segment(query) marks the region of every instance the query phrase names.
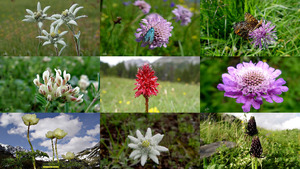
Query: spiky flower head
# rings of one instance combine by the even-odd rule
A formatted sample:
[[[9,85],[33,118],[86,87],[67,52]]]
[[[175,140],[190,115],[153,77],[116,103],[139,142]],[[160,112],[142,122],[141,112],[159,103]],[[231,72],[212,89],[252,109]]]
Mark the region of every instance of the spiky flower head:
[[[275,24],[274,26],[271,26],[271,22],[269,20],[266,25],[266,21],[264,21],[261,26],[253,31],[249,32],[249,37],[253,39],[254,40],[250,42],[253,44],[254,42],[255,46],[259,46],[259,48],[262,48],[263,46],[267,49],[269,44],[273,44],[277,38],[276,33],[276,31],[272,30],[275,28]]]
[[[257,129],[255,120],[254,116],[251,116],[247,126],[247,130],[246,133],[250,136],[254,136],[254,135],[258,134],[258,130]]]
[[[257,158],[261,158],[261,155],[263,151],[263,148],[262,147],[258,136],[254,136],[252,140],[251,146],[250,153],[251,156]]]
[[[249,63],[245,62],[237,64],[237,68],[231,67],[233,66],[228,67],[228,73],[224,73],[222,76],[223,83],[218,84],[217,88],[221,91],[225,91],[224,96],[228,97],[235,98],[237,103],[243,103],[242,108],[244,112],[249,112],[252,105],[255,109],[259,109],[261,104],[263,104],[262,98],[266,99],[267,102],[273,103],[273,99],[277,103],[283,102],[283,98],[279,97],[282,93],[288,91],[288,86],[282,86],[286,83],[283,78],[276,79],[281,73],[280,69],[275,69],[269,66],[267,63],[260,61],[256,64],[251,61]]]
[[[46,70],[43,74],[43,78],[44,84],[40,82],[40,78],[38,74],[37,73],[37,78],[33,81],[35,85],[39,88],[39,93],[46,97],[48,101],[52,101],[57,99],[61,99],[65,102],[72,102],[72,101],[80,103],[84,100],[82,99],[83,95],[79,95],[80,89],[81,88],[77,87],[73,89],[71,85],[70,85],[66,83],[70,80],[71,76],[70,74],[66,73],[66,70],[64,70],[63,75],[64,78],[62,78],[62,73],[60,69],[55,69],[56,73],[56,74],[55,78],[54,76],[50,74],[49,70]]]
[[[129,135],[128,137],[131,141],[133,143],[131,143],[127,146],[135,150],[130,154],[130,156],[129,157],[135,159],[133,160],[140,158],[141,160],[141,165],[144,166],[146,162],[148,157],[154,161],[155,163],[159,164],[159,162],[157,156],[158,154],[159,156],[161,151],[162,152],[168,151],[168,148],[161,146],[158,145],[164,136],[165,135],[157,134],[153,136],[150,128],[148,128],[146,133],[144,137],[138,129],[136,132],[137,138],[134,137]]]
[[[144,14],[148,14],[151,8],[151,6],[149,4],[142,0],[136,0],[133,4],[133,5],[137,6],[141,9]]]
[[[148,63],[145,63],[142,67],[138,69],[138,72],[136,76],[137,77],[136,82],[138,83],[135,83],[136,87],[134,90],[138,89],[137,90],[135,94],[135,97],[139,97],[141,94],[146,98],[147,98],[153,95],[157,96],[158,91],[157,88],[158,85],[157,80],[158,79],[155,75],[154,77],[155,72],[150,66]]]
[[[189,9],[185,8],[184,7],[180,5],[175,5],[178,7],[172,11],[173,15],[174,13],[175,15],[174,19],[176,19],[176,22],[181,21],[181,25],[188,25],[189,22],[191,22],[191,18],[193,15],[193,14]]]
[[[149,49],[153,49],[157,47],[162,47],[163,45],[166,49],[168,42],[169,44],[169,37],[173,36],[172,35],[171,32],[173,28],[173,26],[171,26],[172,23],[168,21],[158,14],[154,13],[150,14],[146,17],[147,18],[141,20],[140,26],[141,27],[137,29],[135,35],[137,39],[135,40],[138,42],[142,42],[141,46],[144,47],[148,45],[149,43]],[[154,28],[154,39],[152,43],[148,42],[144,42],[143,40],[147,33],[151,28]]]

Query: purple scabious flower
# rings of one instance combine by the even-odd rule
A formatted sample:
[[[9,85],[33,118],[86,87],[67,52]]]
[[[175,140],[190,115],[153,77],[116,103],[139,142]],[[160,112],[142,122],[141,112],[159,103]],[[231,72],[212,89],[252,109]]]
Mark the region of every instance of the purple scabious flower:
[[[173,13],[177,16],[172,19],[176,19],[176,22],[179,22],[177,21],[181,20],[181,25],[187,25],[190,21],[191,23],[191,18],[193,15],[193,13],[189,10],[180,5],[177,5],[177,8],[172,11],[172,13]]]
[[[135,35],[137,39],[135,40],[138,42],[142,41],[142,42],[141,46],[144,47],[148,45],[149,43],[149,49],[153,49],[157,47],[162,47],[163,45],[166,49],[168,42],[169,44],[169,37],[171,37],[171,32],[173,28],[173,26],[171,26],[172,23],[168,21],[158,14],[157,13],[153,13],[149,15],[144,19],[142,19],[140,24],[140,28],[137,29]],[[154,33],[154,39],[152,43],[151,44],[148,42],[143,42],[143,39],[144,37],[151,27],[153,27],[155,32]]]
[[[269,44],[273,44],[277,38],[275,31],[271,31],[275,28],[275,24],[274,26],[271,26],[271,22],[269,20],[266,25],[265,22],[265,20],[260,27],[249,33],[250,38],[254,39],[253,40],[251,43],[252,45],[254,42],[255,46],[259,46],[260,50],[262,47],[262,40],[265,47],[267,49]]]
[[[175,5],[175,3],[173,2],[171,2],[170,7],[174,7]]]
[[[276,79],[281,73],[280,69],[275,69],[269,66],[267,63],[260,61],[255,65],[251,60],[248,64],[247,62],[239,63],[235,68],[231,66],[228,69],[228,73],[222,74],[223,83],[218,84],[217,88],[221,91],[225,91],[224,96],[228,97],[235,98],[237,103],[243,103],[242,108],[244,112],[249,112],[252,105],[255,109],[259,109],[261,104],[263,104],[263,98],[268,102],[273,103],[273,99],[277,103],[283,102],[283,98],[279,97],[278,95],[288,91],[288,86],[282,86],[286,83],[283,78]]]
[[[127,6],[131,4],[131,1],[125,2],[124,0],[123,5]]]
[[[143,12],[145,14],[149,13],[149,12],[151,8],[151,6],[149,4],[142,0],[136,0],[133,5],[138,6]]]

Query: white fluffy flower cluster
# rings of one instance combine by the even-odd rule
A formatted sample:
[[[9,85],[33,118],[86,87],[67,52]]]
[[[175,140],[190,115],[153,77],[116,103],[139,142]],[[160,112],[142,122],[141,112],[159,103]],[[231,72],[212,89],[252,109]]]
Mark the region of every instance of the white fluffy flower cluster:
[[[160,152],[164,152],[169,150],[167,148],[163,146],[159,146],[158,144],[162,139],[164,136],[165,135],[157,134],[152,137],[152,133],[150,128],[148,128],[146,133],[144,137],[138,129],[136,132],[137,138],[134,137],[129,135],[128,138],[133,142],[128,145],[129,147],[134,149],[134,151],[130,154],[130,158],[136,159],[140,158],[141,160],[141,165],[144,166],[148,157],[154,161],[155,163],[159,164],[159,162],[157,156],[158,155],[160,155]]]
[[[60,69],[55,69],[56,73],[56,76],[54,77],[50,74],[49,70],[46,70],[43,74],[43,78],[44,84],[40,82],[40,78],[38,73],[37,78],[33,81],[35,85],[39,88],[39,93],[43,95],[47,98],[48,101],[52,101],[58,99],[58,98],[62,99],[67,102],[72,102],[72,101],[80,103],[84,100],[82,99],[83,95],[79,95],[80,89],[81,88],[77,87],[73,89],[71,85],[67,84],[71,77],[71,75],[66,73],[65,69],[63,73],[63,79],[62,77],[62,73]]]

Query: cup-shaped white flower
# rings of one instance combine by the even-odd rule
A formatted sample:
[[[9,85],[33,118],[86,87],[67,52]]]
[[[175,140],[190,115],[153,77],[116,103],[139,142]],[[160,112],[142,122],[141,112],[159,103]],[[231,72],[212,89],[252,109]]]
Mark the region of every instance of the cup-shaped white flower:
[[[26,10],[29,15],[25,15],[25,19],[21,20],[27,22],[37,22],[39,29],[41,30],[43,25],[43,21],[46,20],[55,20],[55,19],[51,17],[47,17],[46,11],[50,8],[50,6],[46,6],[43,10],[41,7],[41,5],[39,1],[37,4],[37,10],[38,11],[34,12],[29,9],[26,9]]]
[[[39,118],[36,117],[36,114],[27,114],[23,116],[22,115],[22,119],[25,125],[27,126],[31,125],[35,125],[39,122]]]
[[[34,84],[39,88],[39,93],[46,97],[48,101],[53,101],[59,98],[63,100],[65,102],[76,102],[80,103],[84,100],[82,99],[83,95],[79,95],[80,91],[79,87],[72,88],[72,86],[66,83],[70,80],[71,76],[70,74],[66,73],[66,70],[64,70],[63,75],[60,69],[55,69],[56,73],[55,77],[50,74],[49,70],[46,70],[43,74],[43,79],[44,83],[41,83],[39,75],[37,75],[37,78],[33,80]]]
[[[54,134],[55,138],[59,139],[63,139],[68,133],[63,130],[59,128],[58,128],[54,130]]]
[[[78,4],[73,4],[70,8],[65,10],[60,14],[55,14],[51,16],[54,18],[56,18],[56,22],[55,20],[51,25],[57,25],[57,27],[60,27],[64,23],[69,25],[70,24],[78,26],[77,25],[76,19],[77,20],[81,18],[87,17],[86,15],[76,16],[77,12],[84,7],[80,6],[78,7],[77,8]]]
[[[129,157],[135,159],[133,160],[140,158],[141,162],[141,165],[144,166],[146,162],[148,157],[154,161],[155,163],[159,164],[159,162],[157,156],[160,155],[160,152],[164,152],[169,150],[167,148],[163,146],[159,146],[158,144],[162,139],[164,135],[158,134],[152,136],[152,133],[150,128],[148,128],[146,133],[144,137],[138,129],[136,132],[137,138],[134,137],[129,135],[128,138],[133,142],[128,145],[129,147],[134,149],[134,150],[130,155]]]
[[[71,152],[67,152],[66,155],[62,155],[63,158],[67,160],[71,160],[75,158],[75,154]]]

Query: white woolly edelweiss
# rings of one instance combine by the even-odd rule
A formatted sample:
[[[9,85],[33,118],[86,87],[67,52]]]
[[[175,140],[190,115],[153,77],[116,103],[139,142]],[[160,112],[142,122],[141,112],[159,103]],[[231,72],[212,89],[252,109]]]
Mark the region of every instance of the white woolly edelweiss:
[[[27,22],[37,22],[39,29],[41,30],[43,25],[43,21],[46,20],[55,20],[55,19],[51,17],[47,17],[47,14],[45,13],[50,7],[51,6],[46,6],[42,11],[40,3],[39,1],[37,4],[37,10],[38,11],[34,12],[29,9],[26,9],[26,10],[29,15],[25,15],[25,19],[21,20]]]
[[[83,95],[79,95],[80,89],[81,88],[77,87],[73,89],[71,85],[67,84],[71,77],[71,75],[66,73],[66,70],[64,70],[63,75],[64,79],[61,77],[62,73],[60,69],[55,69],[56,73],[56,76],[54,77],[50,74],[49,70],[46,70],[43,74],[43,76],[44,84],[40,82],[40,78],[38,73],[37,78],[33,81],[35,85],[39,88],[39,93],[43,95],[47,98],[48,101],[52,101],[57,99],[60,98],[64,100],[65,101],[70,102],[72,101],[81,103],[84,100],[82,99]]]
[[[157,134],[152,137],[152,133],[150,128],[148,128],[146,133],[144,137],[138,129],[136,132],[137,138],[134,137],[129,135],[128,138],[133,142],[128,145],[129,147],[134,149],[134,150],[130,155],[129,157],[135,159],[133,160],[140,158],[141,160],[141,165],[144,166],[149,156],[155,163],[159,164],[159,162],[157,156],[158,155],[160,155],[160,152],[164,152],[169,150],[166,147],[160,146],[158,144],[162,139],[164,135],[158,134]]]

